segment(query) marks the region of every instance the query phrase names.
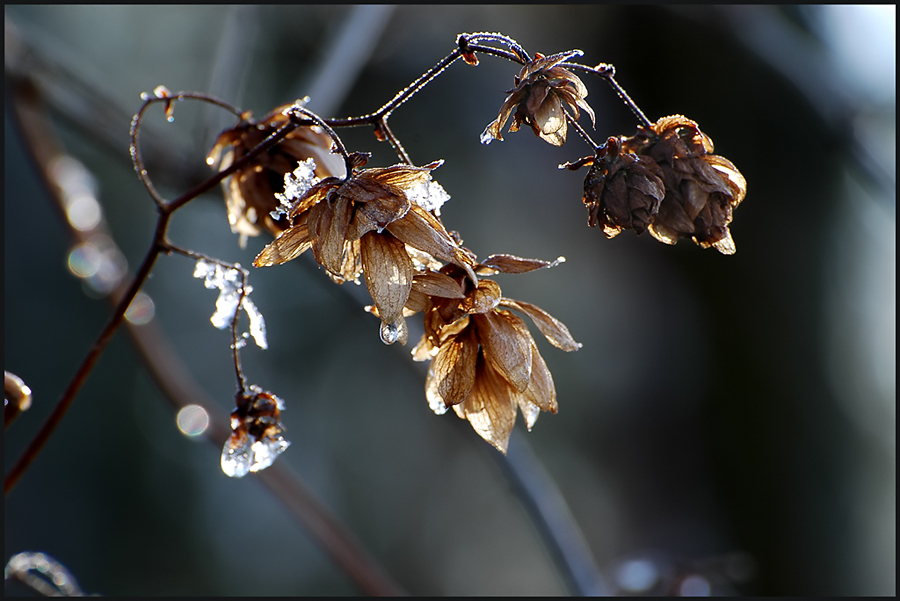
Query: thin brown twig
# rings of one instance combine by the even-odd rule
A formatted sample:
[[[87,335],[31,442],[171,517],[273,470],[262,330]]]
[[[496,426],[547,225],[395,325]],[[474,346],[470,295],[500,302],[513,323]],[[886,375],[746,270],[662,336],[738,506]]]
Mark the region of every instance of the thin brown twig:
[[[299,476],[281,464],[275,464],[255,477],[276,496],[331,557],[366,594],[378,596],[402,596],[403,591],[315,497]],[[126,321],[126,328],[146,368],[170,403],[179,409],[191,404],[201,406],[213,419],[204,435],[205,439],[217,446],[231,434],[225,418],[219,418],[221,411],[185,368],[176,351],[160,328],[153,323],[138,325]],[[14,93],[12,103],[28,149],[40,168],[41,177],[76,244],[88,241],[88,235],[73,228],[65,216],[65,206],[58,187],[50,183],[45,168],[61,150],[44,117],[33,107],[37,100],[32,98],[24,100]],[[167,245],[168,250],[194,258],[204,258],[204,255]],[[108,298],[116,307],[121,292],[114,292]]]
[[[123,320],[125,313],[151,271],[159,254],[167,251],[166,233],[171,215],[179,208],[206,191],[214,187],[225,178],[251,161],[255,156],[276,144],[295,128],[296,124],[288,123],[270,136],[266,140],[230,166],[175,200],[167,202],[156,192],[143,165],[140,149],[136,146],[139,140],[139,127],[143,113],[149,105],[155,102],[166,102],[183,96],[207,101],[206,95],[186,93],[165,97],[147,98],[132,123],[132,156],[137,173],[153,197],[158,209],[158,218],[151,246],[131,282],[124,291],[109,320],[84,359],[48,419],[5,478],[5,495],[8,495],[45,445],[68,410],[77,394]]]

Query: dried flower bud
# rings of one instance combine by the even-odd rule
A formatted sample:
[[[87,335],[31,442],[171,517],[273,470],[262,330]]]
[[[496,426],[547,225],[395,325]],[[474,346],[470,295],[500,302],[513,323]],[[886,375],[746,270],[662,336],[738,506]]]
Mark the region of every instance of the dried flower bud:
[[[643,128],[633,137],[623,141],[623,150],[649,157],[658,164],[662,171],[666,194],[649,229],[654,238],[668,244],[675,244],[679,237],[689,237],[703,248],[714,247],[724,254],[734,254],[735,247],[728,228],[734,210],[746,195],[747,185],[746,180],[733,164],[724,157],[713,155],[713,141],[700,130],[697,123],[680,115],[660,118],[651,128]]]
[[[621,151],[621,140],[611,137],[603,149],[603,153],[596,156],[585,179],[583,201],[589,212],[589,226],[594,227],[600,224],[606,236],[611,239],[625,229],[633,229],[638,234],[642,234],[653,221],[665,194],[662,178],[663,174],[658,165],[649,157]]]
[[[315,173],[320,179],[331,176],[344,177],[345,165],[340,155],[332,154],[332,139],[316,125],[298,127],[286,136],[284,140],[222,182],[230,226],[233,232],[241,235],[241,246],[245,245],[247,236],[257,236],[264,228],[276,236],[290,224],[284,220],[275,220],[270,214],[279,206],[274,194],[284,190],[284,176],[292,172],[299,162],[311,158],[315,161]],[[207,163],[221,172],[242,157],[290,120],[283,112],[290,104],[275,109],[260,121],[252,120],[248,111],[234,128],[227,130],[220,135],[207,158]]]
[[[412,353],[415,360],[432,360],[426,381],[426,396],[433,411],[442,415],[451,405],[460,418],[467,419],[480,436],[505,454],[518,407],[522,412],[530,431],[541,411],[557,412],[556,393],[552,378],[524,321],[502,306],[527,314],[552,344],[566,351],[576,350],[580,347],[563,324],[535,305],[501,297],[500,287],[491,280],[481,279],[459,299],[460,286],[452,286],[449,282],[460,283],[462,271],[448,266],[449,275],[439,278],[429,278],[428,289],[440,291],[440,295],[429,295],[425,303],[425,333]],[[419,289],[426,290],[424,282]]]
[[[291,444],[283,436],[285,428],[280,419],[280,411],[285,408],[284,401],[273,394],[252,384],[249,389],[238,394],[236,408],[231,415],[232,434],[224,445],[221,457],[221,466],[224,473],[230,477],[240,478],[251,472],[256,472],[269,466]]]
[[[515,79],[516,88],[509,92],[496,120],[489,124],[481,135],[481,142],[488,145],[493,139],[503,140],[501,132],[513,109],[516,109],[509,131],[517,131],[522,124],[529,125],[537,136],[555,146],[560,146],[566,141],[567,123],[565,104],[572,110],[576,119],[580,117],[580,108],[588,112],[593,125],[595,117],[592,109],[585,100],[588,93],[581,79],[568,70],[557,65],[572,57],[582,55],[581,51],[574,50],[546,57],[537,52],[534,59],[525,65]]]
[[[388,344],[398,341],[405,344],[406,328],[402,312],[409,298],[418,264],[423,267],[437,259],[453,263],[460,267],[473,282],[478,280],[474,272],[475,258],[455,243],[438,219],[431,212],[450,196],[429,175],[442,162],[435,162],[423,167],[401,165],[357,171],[345,180],[330,178],[313,183],[295,200],[288,213],[293,225],[262,250],[254,262],[256,267],[281,264],[294,258],[311,248],[316,260],[336,282],[355,281],[362,273],[382,323],[382,340]]]

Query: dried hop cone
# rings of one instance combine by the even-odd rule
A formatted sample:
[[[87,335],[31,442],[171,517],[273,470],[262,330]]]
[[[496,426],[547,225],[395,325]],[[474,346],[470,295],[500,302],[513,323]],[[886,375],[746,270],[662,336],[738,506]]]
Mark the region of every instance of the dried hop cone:
[[[300,164],[291,178],[287,178],[286,193],[278,195],[287,206],[285,212],[290,225],[271,243],[262,250],[253,263],[258,267],[282,264],[295,258],[311,248],[316,260],[336,282],[356,281],[362,273],[382,323],[381,338],[387,345],[397,341],[406,344],[407,332],[403,311],[409,296],[416,270],[417,251],[431,258],[456,263],[474,280],[475,258],[455,242],[439,220],[431,212],[450,197],[438,183],[432,180],[430,172],[442,164],[440,160],[422,167],[404,165],[355,171],[347,178],[329,177],[319,181],[308,162]]]
[[[318,125],[297,127],[282,142],[260,155],[252,162],[223,181],[223,188],[230,226],[234,233],[240,234],[240,245],[244,247],[248,236],[258,236],[263,229],[277,236],[284,228],[285,223],[274,220],[270,214],[279,204],[273,194],[283,190],[284,177],[294,169],[299,161],[313,158],[316,165],[316,175],[323,178],[331,176],[341,177],[346,173],[343,158],[331,152],[332,140]],[[208,164],[220,172],[242,157],[290,120],[283,112],[294,105],[286,105],[275,109],[260,121],[253,120],[249,111],[244,113],[239,123],[219,136],[207,159]]]
[[[572,57],[582,55],[580,49],[545,57],[539,53],[535,53],[535,59],[525,64],[515,79],[515,88],[509,92],[496,120],[489,124],[481,135],[481,142],[486,145],[495,139],[502,140],[501,130],[515,107],[516,110],[509,131],[517,131],[522,124],[529,125],[537,136],[555,146],[560,146],[566,141],[567,125],[565,105],[572,110],[576,119],[580,117],[579,108],[584,109],[590,116],[593,125],[595,117],[592,109],[585,100],[588,93],[582,81],[570,71],[557,65]]]
[[[633,229],[638,234],[643,233],[653,222],[665,194],[662,169],[649,157],[621,151],[621,139],[610,137],[597,156],[579,161],[576,166],[591,165],[585,180],[583,201],[589,212],[589,226],[594,227],[600,225],[608,238],[612,238],[626,229]]]
[[[408,305],[409,311],[424,311],[425,334],[413,351],[414,360],[432,360],[426,380],[426,396],[433,411],[442,415],[451,406],[460,418],[468,420],[477,434],[505,454],[518,410],[522,411],[527,428],[531,429],[541,411],[557,412],[556,392],[552,377],[524,321],[507,309],[516,310],[528,316],[553,345],[567,351],[577,350],[581,345],[574,340],[566,326],[535,305],[502,297],[500,288],[493,280],[481,279],[474,285],[455,265],[447,265],[438,272],[427,272],[416,276]],[[495,273],[500,270],[516,273],[553,265],[547,262],[519,258],[508,255],[497,255],[475,268],[480,273]]]
[[[728,227],[735,209],[746,195],[747,185],[745,178],[729,160],[713,154],[713,141],[699,129],[697,123],[681,115],[660,118],[651,128],[641,128],[635,136],[624,140],[622,144],[623,149],[652,159],[661,168],[665,191],[665,196],[653,221],[649,226],[650,233],[658,240],[667,244],[675,244],[680,237],[688,237],[703,248],[714,247],[724,254],[734,254],[735,246]]]

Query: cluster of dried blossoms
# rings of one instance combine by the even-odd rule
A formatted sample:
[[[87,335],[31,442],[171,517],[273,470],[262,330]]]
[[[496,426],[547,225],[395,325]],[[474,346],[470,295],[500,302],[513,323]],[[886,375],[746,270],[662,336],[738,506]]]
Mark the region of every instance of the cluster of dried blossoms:
[[[412,352],[415,360],[432,360],[426,380],[426,396],[431,408],[440,415],[451,407],[490,443],[504,453],[519,409],[530,431],[540,411],[557,412],[554,381],[523,319],[510,310],[526,314],[553,345],[568,352],[580,347],[564,325],[535,305],[502,297],[499,285],[484,277],[502,273],[522,273],[556,264],[506,255],[493,255],[481,263],[440,221],[440,207],[450,196],[431,176],[442,160],[420,167],[409,164],[364,169],[368,154],[345,152],[334,132],[318,125],[298,125],[284,140],[223,181],[230,225],[242,240],[266,230],[276,238],[254,260],[255,267],[281,265],[311,249],[314,259],[336,283],[357,282],[362,274],[374,304],[369,310],[381,319],[380,335],[385,344],[408,341],[407,317],[422,312],[425,333]],[[617,85],[613,85],[644,124],[633,137],[610,137],[604,145],[596,145],[577,123],[583,110],[594,124],[595,114],[586,101],[588,89],[572,69],[578,68],[612,80],[612,66],[587,67],[566,61],[583,53],[577,50],[531,59],[516,42],[499,34],[460,35],[458,55],[471,65],[478,65],[471,41],[500,40],[514,51],[506,57],[524,64],[498,114],[480,136],[483,144],[502,139],[501,130],[512,116],[511,132],[527,124],[538,138],[558,147],[564,144],[571,125],[594,150],[593,156],[560,166],[574,169],[590,165],[583,194],[592,228],[599,224],[610,239],[625,229],[645,232],[670,245],[687,236],[704,248],[712,246],[729,255],[736,250],[727,225],[746,192],[746,181],[730,161],[714,154],[712,142],[692,120],[678,115],[650,123]],[[257,122],[246,112],[237,126],[220,135],[207,162],[221,170],[228,167],[288,121],[294,108],[284,105]],[[379,140],[385,139],[385,121],[372,122]]]
[[[589,226],[596,227],[599,223],[607,237],[612,238],[626,229],[633,229],[639,234],[648,229],[654,238],[667,244],[675,244],[679,238],[690,238],[703,248],[714,247],[724,254],[733,254],[736,249],[728,227],[735,209],[746,195],[746,180],[729,160],[713,154],[713,141],[700,130],[697,123],[680,115],[661,118],[650,127],[641,127],[633,137],[610,137],[595,155],[564,166],[575,169],[585,165],[591,165],[584,183],[584,203],[589,211]]]
[[[484,438],[504,453],[519,407],[530,430],[540,411],[557,411],[554,383],[523,320],[502,307],[515,309],[531,317],[550,342],[569,352],[579,347],[563,324],[536,306],[502,297],[497,283],[478,276],[500,273],[520,273],[555,264],[505,255],[495,255],[482,263],[446,230],[439,217],[440,207],[450,196],[431,176],[442,160],[421,167],[408,165],[364,169],[366,157],[358,153],[350,156],[350,172],[343,175],[324,175],[316,158],[331,150],[331,140],[323,138],[315,153],[293,145],[294,170],[283,173],[283,163],[265,156],[262,162],[238,171],[223,183],[231,224],[249,224],[248,211],[276,238],[262,250],[253,263],[258,267],[284,264],[311,249],[314,259],[336,283],[357,282],[362,274],[374,305],[370,309],[381,321],[380,335],[385,344],[408,342],[407,317],[423,311],[427,331],[413,352],[417,361],[434,358],[426,386],[428,400],[434,412],[443,413],[451,406]],[[249,120],[219,137],[216,153],[229,146],[232,156],[241,156],[256,139],[239,133],[271,128],[272,114],[258,125]],[[284,183],[284,192],[269,193],[272,179],[278,175]],[[243,235],[256,235],[260,228],[235,229]],[[301,126],[295,131],[317,127]]]

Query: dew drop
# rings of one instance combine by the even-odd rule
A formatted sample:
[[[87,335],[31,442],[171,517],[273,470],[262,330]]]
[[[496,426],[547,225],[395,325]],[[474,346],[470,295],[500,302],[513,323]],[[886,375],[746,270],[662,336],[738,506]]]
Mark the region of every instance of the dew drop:
[[[399,339],[400,329],[398,322],[388,323],[382,322],[380,330],[380,335],[381,339],[386,345],[390,345],[394,343]]]
[[[540,407],[533,403],[526,401],[524,402],[520,402],[520,409],[525,420],[527,429],[530,433],[540,414]]]

